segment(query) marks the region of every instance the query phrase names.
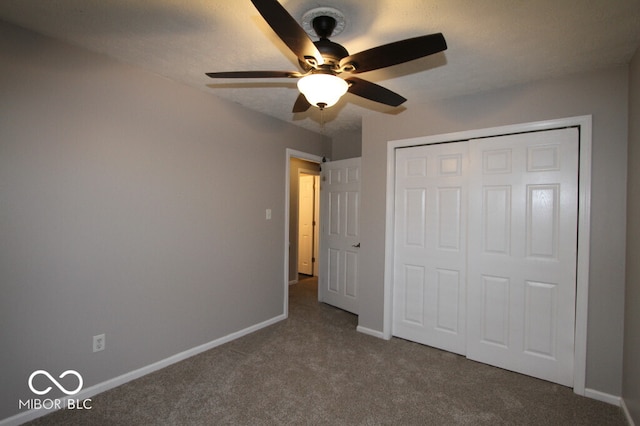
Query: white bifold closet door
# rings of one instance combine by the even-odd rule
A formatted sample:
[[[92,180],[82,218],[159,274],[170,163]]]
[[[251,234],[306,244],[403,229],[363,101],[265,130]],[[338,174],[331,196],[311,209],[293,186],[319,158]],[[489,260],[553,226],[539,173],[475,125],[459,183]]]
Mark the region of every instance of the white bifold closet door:
[[[407,148],[396,150],[395,247],[395,272],[393,302],[393,335],[460,354],[465,354],[466,340],[466,231],[468,156],[468,142],[460,142]]]
[[[577,230],[578,129],[570,128],[478,139],[450,144],[422,146],[396,150],[396,178],[394,310],[393,331],[394,335],[465,355],[471,359],[569,386],[573,386]]]
[[[470,203],[468,249],[470,253],[468,267],[468,300],[474,300],[468,307],[468,335],[467,356],[472,359],[569,386],[573,386],[577,238],[578,129],[571,128],[550,131],[529,133],[470,141],[470,155],[475,159],[470,168]]]

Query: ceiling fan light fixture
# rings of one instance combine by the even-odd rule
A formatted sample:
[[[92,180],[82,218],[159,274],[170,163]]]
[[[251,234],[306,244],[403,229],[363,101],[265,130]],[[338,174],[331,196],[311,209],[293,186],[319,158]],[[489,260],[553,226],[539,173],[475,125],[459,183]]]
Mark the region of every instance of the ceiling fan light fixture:
[[[447,49],[447,44],[441,32],[406,39],[382,45],[353,54],[349,53],[343,46],[328,39],[343,29],[345,23],[344,16],[339,10],[327,7],[316,8],[304,14],[302,25],[283,7],[279,0],[251,0],[256,9],[279,38],[297,58],[301,71],[238,71],[205,73],[212,78],[300,78],[298,84],[299,92],[291,112],[296,113],[306,112],[312,105],[321,110],[336,104],[347,91],[354,95],[389,106],[396,107],[404,103],[407,99],[390,90],[371,82],[351,75],[372,71],[393,66],[438,53]],[[310,36],[319,38],[316,42]],[[344,78],[339,78],[344,74],[349,74]]]
[[[339,100],[347,91],[349,86],[347,82],[341,78],[331,74],[325,74],[318,73],[305,76],[300,79],[297,84],[298,88],[310,104],[322,109],[335,105]]]

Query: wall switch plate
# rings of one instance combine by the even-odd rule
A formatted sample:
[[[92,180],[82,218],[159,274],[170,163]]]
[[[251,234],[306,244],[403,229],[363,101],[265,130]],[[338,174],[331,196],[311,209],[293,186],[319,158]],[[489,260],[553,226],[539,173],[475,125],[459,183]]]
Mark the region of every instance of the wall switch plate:
[[[271,220],[272,216],[272,210],[270,209],[266,209],[266,220]]]
[[[103,351],[105,348],[105,335],[104,333],[102,334],[93,336],[93,352]]]

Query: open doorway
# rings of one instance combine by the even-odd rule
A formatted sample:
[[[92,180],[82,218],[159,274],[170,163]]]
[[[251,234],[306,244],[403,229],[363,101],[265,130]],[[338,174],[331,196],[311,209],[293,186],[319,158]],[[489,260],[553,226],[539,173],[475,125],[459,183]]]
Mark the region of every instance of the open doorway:
[[[300,177],[311,176],[319,183],[320,167],[323,157],[290,149],[286,150],[286,164],[287,168],[285,188],[285,253],[284,314],[288,316],[288,308],[289,286],[297,283],[299,279],[299,263],[300,243],[299,239],[301,223],[299,219],[300,199]],[[308,268],[302,277],[306,276],[310,277],[317,276],[320,272],[318,265],[318,234],[309,238],[313,241],[311,251],[316,262],[310,261],[312,267],[309,275],[307,276]],[[315,221],[318,225],[319,215],[319,197],[314,201],[313,212],[317,215]],[[320,228],[316,225],[315,229]]]
[[[297,202],[299,169],[307,170],[310,165],[317,166],[322,165],[319,224],[320,248],[318,259],[317,293],[319,301],[358,315],[358,292],[360,234],[359,217],[360,205],[361,157],[325,162],[322,158],[287,149],[285,237],[285,252],[284,315],[288,316],[289,302],[289,285],[298,283],[298,213]]]
[[[299,169],[298,180],[298,249],[297,257],[298,273],[298,279],[318,276],[319,236],[319,172],[315,170]]]
[[[312,232],[312,224],[307,221],[313,221],[313,215],[310,219],[303,208],[303,215],[307,216],[301,221],[300,216],[301,198],[300,200],[301,183],[305,182],[305,176],[315,176],[320,174],[320,163],[312,161],[308,159],[296,157],[289,158],[289,204],[288,208],[289,214],[289,236],[288,240],[289,246],[288,258],[289,258],[288,278],[289,284],[295,284],[298,279],[298,275],[300,271],[300,256],[301,252],[300,241],[300,229],[306,221],[310,228],[305,232]],[[302,204],[313,214],[314,206],[309,204],[314,204],[314,199],[309,200],[302,200]],[[313,276],[313,269],[306,274]],[[312,234],[308,239],[313,240]],[[313,251],[313,245],[310,250]]]

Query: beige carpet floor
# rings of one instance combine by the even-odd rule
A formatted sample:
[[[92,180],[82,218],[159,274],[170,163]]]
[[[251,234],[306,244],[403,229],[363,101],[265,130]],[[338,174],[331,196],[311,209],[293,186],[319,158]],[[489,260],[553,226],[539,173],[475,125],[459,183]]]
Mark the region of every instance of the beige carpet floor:
[[[568,388],[471,361],[463,357],[396,338],[386,341],[356,332],[357,316],[317,302],[317,281],[309,278],[290,287],[289,319],[93,397],[93,409],[89,411],[60,411],[34,421],[36,425],[626,425],[620,408],[576,395]]]

